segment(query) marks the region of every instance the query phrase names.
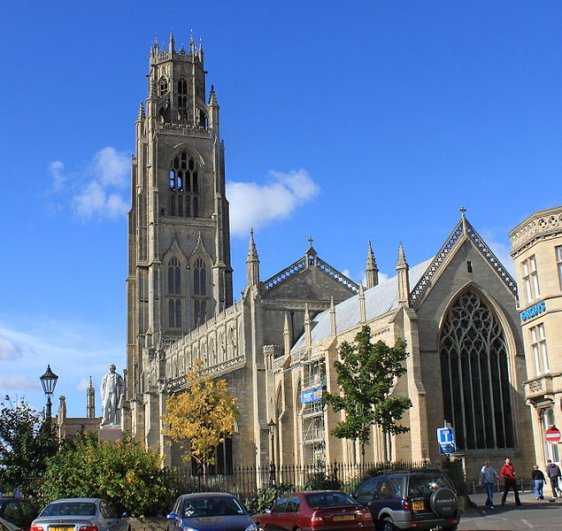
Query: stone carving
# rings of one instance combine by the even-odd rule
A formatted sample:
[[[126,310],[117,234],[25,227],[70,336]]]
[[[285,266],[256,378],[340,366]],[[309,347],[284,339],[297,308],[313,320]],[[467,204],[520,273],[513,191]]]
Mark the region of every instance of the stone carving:
[[[115,364],[110,364],[108,368],[108,372],[103,376],[101,384],[102,412],[102,420],[101,425],[113,425],[120,424],[120,417],[124,393],[124,380],[122,376],[116,372],[116,368]]]

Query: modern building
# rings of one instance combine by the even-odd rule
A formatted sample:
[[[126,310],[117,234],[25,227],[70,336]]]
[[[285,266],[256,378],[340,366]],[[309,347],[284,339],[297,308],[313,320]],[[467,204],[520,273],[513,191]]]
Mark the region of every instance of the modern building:
[[[511,254],[515,263],[517,280],[520,287],[519,298],[519,315],[526,355],[528,379],[525,385],[525,397],[532,411],[532,419],[534,442],[539,462],[544,462],[547,458],[560,463],[560,453],[558,445],[547,443],[545,437],[546,430],[555,426],[562,428],[562,206],[533,213],[510,232],[512,250]]]
[[[364,459],[420,461],[439,457],[436,431],[446,421],[455,428],[458,451],[466,455],[467,471],[472,475],[485,458],[499,462],[509,453],[523,469],[535,463],[529,411],[524,402],[523,386],[528,377],[516,309],[517,289],[513,279],[468,221],[464,212],[438,252],[428,250],[429,259],[410,268],[400,245],[395,276],[381,283],[373,251],[369,243],[365,270],[366,286],[358,285],[319,256],[311,241],[303,255],[271,278],[261,280],[256,242],[251,234],[246,264],[246,284],[240,301],[233,303],[228,207],[225,191],[225,160],[219,125],[219,107],[214,89],[207,92],[202,49],[191,42],[188,50],[176,50],[172,36],[165,51],[155,44],[150,53],[147,101],[140,109],[136,125],[136,151],[133,161],[132,205],[129,228],[127,397],[122,427],[162,454],[166,464],[181,464],[177,449],[162,435],[161,420],[169,394],[185,390],[185,374],[199,358],[209,374],[226,379],[239,404],[238,430],[217,454],[226,455],[227,465],[305,464],[319,461],[353,463],[360,459],[357,444],[329,435],[341,415],[320,406],[323,389],[338,391],[333,364],[342,341],[352,341],[362,326],[369,325],[375,339],[391,344],[402,337],[408,344],[407,372],[392,391],[409,397],[414,405],[402,420],[411,430],[399,436],[384,436],[375,429]]]

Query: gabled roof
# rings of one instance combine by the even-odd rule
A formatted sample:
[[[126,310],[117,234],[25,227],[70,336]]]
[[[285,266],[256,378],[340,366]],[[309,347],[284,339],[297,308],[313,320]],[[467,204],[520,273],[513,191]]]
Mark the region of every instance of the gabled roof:
[[[410,285],[415,287],[410,291],[410,298],[413,305],[418,306],[440,272],[445,265],[447,257],[467,239],[471,241],[475,247],[496,272],[500,278],[514,295],[517,296],[517,286],[515,281],[474,228],[467,220],[463,209],[461,219],[455,227],[437,254],[432,258],[414,266],[409,269],[409,277]],[[374,287],[369,289],[364,292],[367,322],[398,308],[398,284],[396,275]],[[359,296],[355,295],[335,306],[337,334],[348,330],[360,324],[360,313]],[[313,343],[329,337],[331,333],[331,323],[330,310],[325,310],[313,319],[311,334]],[[291,349],[296,350],[305,346],[305,338],[303,334]]]
[[[304,257],[298,260],[275,275],[266,280],[262,283],[263,287],[266,291],[275,288],[283,283],[293,276],[309,268],[315,268],[335,280],[343,286],[354,293],[358,293],[360,286],[350,279],[345,275],[318,257],[314,248],[310,245]]]
[[[475,247],[496,272],[501,279],[517,298],[517,287],[516,282],[474,228],[468,221],[463,212],[460,220],[451,233],[435,257],[425,273],[414,286],[410,294],[411,301],[414,306],[420,303],[424,295],[433,283],[433,277],[438,274],[451,251],[467,239],[471,240]]]
[[[364,291],[367,322],[398,308],[398,284],[396,275],[372,288]],[[335,306],[337,332],[339,333],[352,328],[360,324],[359,296],[355,295]],[[313,343],[329,337],[331,333],[331,325],[330,310],[325,310],[313,318],[311,334]],[[411,285],[417,283],[434,259],[430,259],[409,269],[409,277]],[[293,346],[294,351],[305,346],[305,338],[303,334]]]

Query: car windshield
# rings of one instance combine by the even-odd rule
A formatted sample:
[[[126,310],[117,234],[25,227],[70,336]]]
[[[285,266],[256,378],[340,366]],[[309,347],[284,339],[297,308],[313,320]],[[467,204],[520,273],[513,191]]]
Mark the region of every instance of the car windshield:
[[[430,494],[439,488],[445,487],[449,487],[443,475],[433,475],[431,476],[411,476],[409,482],[409,497],[423,496],[429,494]]]
[[[183,511],[183,517],[188,518],[239,515],[247,514],[236,498],[221,496],[222,497],[195,498],[186,500]]]
[[[323,493],[306,494],[306,498],[310,506],[316,508],[329,507],[343,505],[355,505],[358,503],[348,495],[341,492],[327,492]]]
[[[62,502],[58,503],[52,503],[46,506],[40,515],[41,516],[94,516],[96,513],[96,507],[95,503],[89,502]]]

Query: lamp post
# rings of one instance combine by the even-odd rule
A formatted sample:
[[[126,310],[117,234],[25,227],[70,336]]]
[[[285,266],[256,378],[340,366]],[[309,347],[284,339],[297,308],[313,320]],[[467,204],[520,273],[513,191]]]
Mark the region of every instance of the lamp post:
[[[275,448],[274,444],[275,440],[275,433],[276,423],[271,419],[268,424],[270,439],[270,454],[269,459],[270,463],[269,467],[270,469],[269,478],[269,482],[270,486],[274,486],[276,482],[275,452]]]
[[[41,384],[45,394],[47,397],[47,405],[45,419],[49,424],[51,420],[51,409],[52,407],[51,396],[54,392],[55,387],[58,380],[58,377],[51,369],[49,364],[46,371],[40,378]]]

